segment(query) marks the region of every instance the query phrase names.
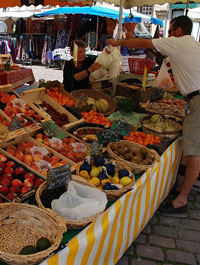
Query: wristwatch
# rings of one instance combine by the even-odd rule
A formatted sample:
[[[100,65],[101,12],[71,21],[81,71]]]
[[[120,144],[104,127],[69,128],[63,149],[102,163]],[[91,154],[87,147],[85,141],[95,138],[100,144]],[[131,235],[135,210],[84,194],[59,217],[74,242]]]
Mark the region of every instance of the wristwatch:
[[[90,74],[90,72],[87,68],[86,71],[88,74],[89,76]]]

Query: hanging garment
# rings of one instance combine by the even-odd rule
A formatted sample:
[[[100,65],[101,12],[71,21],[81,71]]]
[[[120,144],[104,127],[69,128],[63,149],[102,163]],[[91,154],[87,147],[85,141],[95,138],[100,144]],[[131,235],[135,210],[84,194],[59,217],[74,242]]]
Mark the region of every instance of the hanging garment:
[[[0,33],[4,33],[7,32],[7,27],[6,23],[2,20],[0,20]]]
[[[9,33],[13,33],[13,28],[14,20],[11,18],[9,18],[5,20],[5,22],[7,26],[7,32]]]
[[[26,24],[26,33],[33,33],[33,23],[31,18],[28,18]]]

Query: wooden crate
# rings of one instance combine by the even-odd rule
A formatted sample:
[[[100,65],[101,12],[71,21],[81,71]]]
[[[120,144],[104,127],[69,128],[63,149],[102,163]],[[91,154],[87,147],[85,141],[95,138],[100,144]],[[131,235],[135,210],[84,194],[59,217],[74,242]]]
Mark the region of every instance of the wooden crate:
[[[0,153],[2,153],[15,161],[23,165],[28,169],[34,173],[37,174],[44,179],[46,179],[46,176],[43,175],[39,172],[34,169],[23,162],[19,160],[15,157],[9,154],[5,149],[10,145],[15,145],[23,141],[26,142],[33,142],[36,146],[45,147],[48,152],[59,157],[61,160],[65,161],[70,164],[72,172],[74,169],[75,166],[76,168],[76,163],[68,159],[67,158],[51,149],[52,150],[47,149],[45,145],[34,139],[27,134],[28,135],[20,136],[16,137],[10,140],[7,140],[0,142]]]
[[[44,147],[51,152],[57,153],[56,154],[58,157],[60,154],[59,152],[55,150],[50,147],[39,141],[34,138],[36,134],[41,133],[45,134],[44,133],[44,130],[41,128],[35,132],[32,132],[28,135],[33,138],[34,142],[35,142],[35,141],[40,143],[40,145]],[[86,145],[86,147],[90,144],[86,143],[75,136],[66,131],[65,131],[67,135],[67,137],[73,138],[74,139],[78,142],[82,143]],[[64,156],[66,160],[69,160],[69,163],[73,165],[76,163],[68,158],[69,157]]]
[[[1,198],[6,202],[21,202],[28,199],[29,198],[35,194],[37,188],[35,187],[33,187],[33,189],[26,193],[22,195],[18,195],[18,197],[17,197],[13,200],[11,200],[4,195],[4,194],[0,192],[0,198]],[[23,166],[25,169],[27,174],[28,173],[34,173],[26,166],[28,165],[24,165],[20,160],[20,163],[17,163],[17,167]],[[35,177],[36,177],[34,181],[34,183],[36,179],[40,179],[44,181],[43,175],[42,177],[37,173],[34,172]],[[11,158],[10,154],[5,154],[4,152],[4,154],[8,159],[9,160],[14,160],[16,163],[17,161]],[[17,176],[16,178],[14,177],[13,179],[17,179]],[[1,150],[0,153],[2,153]]]
[[[23,91],[22,96],[33,109],[34,110],[43,118],[46,119],[51,119],[51,117],[45,110],[40,107],[36,106],[34,103],[38,101],[45,102],[47,103],[59,112],[67,115],[68,117],[69,123],[79,120],[69,112],[58,103],[45,93],[46,88],[37,88],[35,89],[30,90],[26,91]]]

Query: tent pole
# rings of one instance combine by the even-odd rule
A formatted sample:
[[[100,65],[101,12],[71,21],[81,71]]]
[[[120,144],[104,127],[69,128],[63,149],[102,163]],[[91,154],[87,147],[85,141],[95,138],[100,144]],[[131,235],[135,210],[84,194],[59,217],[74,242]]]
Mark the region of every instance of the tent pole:
[[[99,16],[97,16],[97,20],[96,29],[96,44],[95,48],[97,48],[98,44],[98,37],[99,23]]]
[[[185,17],[186,16],[188,15],[189,7],[189,0],[187,0],[186,9]]]
[[[120,4],[119,17],[118,32],[118,39],[121,39],[122,37],[122,18],[123,12],[124,0],[120,0]],[[115,96],[116,92],[117,78],[117,77],[113,79],[113,85],[112,83],[113,92],[113,96]]]

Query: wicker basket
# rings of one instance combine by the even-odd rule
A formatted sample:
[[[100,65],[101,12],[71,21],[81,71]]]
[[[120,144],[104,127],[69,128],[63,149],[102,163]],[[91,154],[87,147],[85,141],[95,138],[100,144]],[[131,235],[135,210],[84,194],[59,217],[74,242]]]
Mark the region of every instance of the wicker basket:
[[[76,90],[71,93],[74,97],[78,97],[82,94],[84,94],[88,97],[94,98],[96,100],[100,99],[104,99],[108,102],[109,106],[107,112],[103,113],[106,117],[107,116],[111,114],[116,111],[116,106],[117,108],[116,101],[107,95],[100,92],[96,90],[88,89],[79,89],[81,90]]]
[[[0,259],[8,264],[15,265],[26,265],[37,264],[48,256],[59,247],[63,234],[66,230],[66,227],[62,221],[62,219],[51,210],[47,211],[31,205],[19,203],[1,203],[0,206]],[[18,255],[22,248],[28,245],[36,245],[37,240],[42,237],[47,237],[52,243],[51,247],[43,251],[38,252],[34,254],[28,255]]]
[[[173,131],[169,132],[163,131],[162,133],[157,131],[156,129],[150,128],[146,125],[148,124],[150,119],[151,119],[151,116],[147,116],[143,118],[140,120],[142,127],[143,132],[147,134],[153,134],[162,138],[163,137],[167,137],[171,139],[172,140],[176,139],[181,132],[182,130],[182,121],[180,119],[166,115],[160,115],[164,118],[170,119],[174,124],[175,122],[177,126],[178,124],[179,129],[177,131]]]
[[[89,224],[90,223],[94,221],[101,213],[99,213],[91,217],[80,220],[71,220],[61,217],[63,221],[69,230],[70,229],[78,229],[83,228]],[[46,181],[42,183],[37,190],[36,193],[35,198],[36,196],[36,201],[39,207],[43,209],[46,209],[42,203],[40,196],[41,196],[44,189],[46,188],[47,183]],[[77,182],[82,184],[87,185],[91,187],[95,187],[94,186],[90,184],[85,180],[84,179],[79,177],[79,176],[72,175],[72,179]]]
[[[160,160],[160,157],[157,152],[152,149],[148,149],[148,148],[142,145],[132,142],[124,140],[122,140],[118,142],[118,143],[126,145],[127,144],[131,147],[138,149],[145,148],[147,151],[152,153],[154,157],[154,160],[152,164],[150,165],[145,165],[133,163],[121,158],[114,153],[111,148],[112,144],[113,143],[109,143],[107,147],[107,151],[109,155],[110,158],[116,160],[120,161],[124,166],[125,164],[127,165],[136,173],[141,173],[152,167],[156,162]]]
[[[135,178],[133,173],[132,172],[132,168],[130,167],[126,164],[122,163],[119,161],[115,160],[111,160],[110,162],[114,162],[116,166],[116,170],[119,171],[121,169],[126,169],[132,173],[132,182],[128,185],[124,186],[117,190],[102,190],[106,195],[108,199],[110,201],[118,199],[121,195],[129,190],[134,186],[135,182]],[[80,168],[82,164],[82,162],[78,164],[77,163],[76,174],[79,175],[80,175]],[[93,187],[95,187],[94,185]]]

